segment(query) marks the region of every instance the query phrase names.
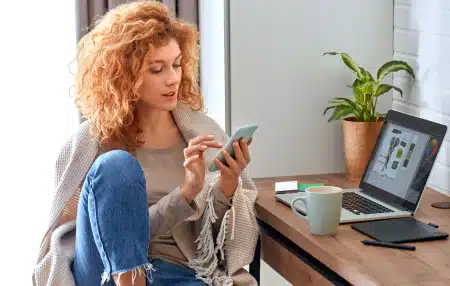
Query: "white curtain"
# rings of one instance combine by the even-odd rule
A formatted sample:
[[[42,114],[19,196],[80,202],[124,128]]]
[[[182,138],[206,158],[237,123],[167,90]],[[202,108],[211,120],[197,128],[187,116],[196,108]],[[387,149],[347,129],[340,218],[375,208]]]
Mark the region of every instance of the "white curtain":
[[[50,0],[46,1],[20,0],[22,1],[3,1],[0,22],[0,104],[1,108],[0,171],[0,253],[1,285],[31,285],[31,276],[37,257],[39,246],[47,225],[47,218],[53,190],[53,168],[56,154],[63,143],[78,125],[77,111],[69,94],[73,79],[69,69],[75,72],[75,63],[69,64],[74,60],[76,44],[75,29],[75,5],[73,1]]]

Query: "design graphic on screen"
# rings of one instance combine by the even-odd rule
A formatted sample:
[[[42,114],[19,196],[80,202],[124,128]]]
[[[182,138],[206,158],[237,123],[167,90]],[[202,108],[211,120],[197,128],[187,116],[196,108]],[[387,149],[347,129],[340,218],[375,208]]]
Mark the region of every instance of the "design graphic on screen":
[[[438,143],[437,139],[432,139],[427,146],[426,151],[426,156],[429,157],[435,157],[437,153],[438,149]]]
[[[402,165],[404,169],[405,168],[408,166],[408,165],[411,158],[412,153],[413,153],[416,143],[417,142],[412,142],[409,147],[409,149],[404,161]]]
[[[380,176],[389,178],[390,179],[395,179],[399,167],[407,168],[416,144],[418,136],[414,135],[407,131],[399,128],[392,128],[386,133],[387,138],[383,140],[382,145],[375,159],[377,163],[375,170]]]
[[[414,182],[421,170],[420,166],[424,165],[428,166],[427,154],[436,154],[438,147],[438,141],[434,139],[430,139],[429,135],[398,125],[391,123],[386,123],[388,124],[384,130],[376,149],[373,159],[368,167],[364,180],[367,183],[397,196],[398,197],[413,201],[416,197],[418,192],[410,186],[414,186]]]

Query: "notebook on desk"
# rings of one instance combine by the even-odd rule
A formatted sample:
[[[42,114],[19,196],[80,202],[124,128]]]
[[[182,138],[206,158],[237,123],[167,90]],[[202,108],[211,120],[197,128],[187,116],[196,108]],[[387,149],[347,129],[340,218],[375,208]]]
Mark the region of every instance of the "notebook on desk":
[[[386,242],[397,243],[401,243],[444,239],[448,238],[449,234],[440,231],[435,227],[429,225],[410,217],[408,218],[402,218],[365,222],[355,223],[350,227],[376,240]]]

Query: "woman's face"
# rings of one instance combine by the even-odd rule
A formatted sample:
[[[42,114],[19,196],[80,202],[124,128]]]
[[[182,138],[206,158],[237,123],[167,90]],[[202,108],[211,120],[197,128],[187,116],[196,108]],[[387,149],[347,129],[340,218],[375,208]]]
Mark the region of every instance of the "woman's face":
[[[181,64],[181,52],[178,43],[173,39],[171,39],[166,46],[155,49],[149,60],[148,69],[145,71],[142,85],[140,90],[141,94],[141,104],[145,104],[149,108],[164,111],[169,111],[175,109],[177,102],[177,97],[182,73]]]

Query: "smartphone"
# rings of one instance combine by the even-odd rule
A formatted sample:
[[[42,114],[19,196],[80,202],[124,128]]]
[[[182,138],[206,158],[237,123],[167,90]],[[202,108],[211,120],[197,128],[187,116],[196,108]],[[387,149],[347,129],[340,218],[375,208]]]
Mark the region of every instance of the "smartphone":
[[[233,159],[235,159],[235,156],[233,146],[233,142],[237,140],[239,141],[242,137],[247,142],[248,142],[250,138],[251,138],[258,127],[258,125],[254,124],[250,124],[248,125],[242,126],[237,129],[228,140],[224,145],[224,149],[230,154]],[[228,166],[226,160],[220,151],[217,157],[225,166]],[[214,162],[210,165],[209,170],[211,172],[219,170],[218,165]]]

